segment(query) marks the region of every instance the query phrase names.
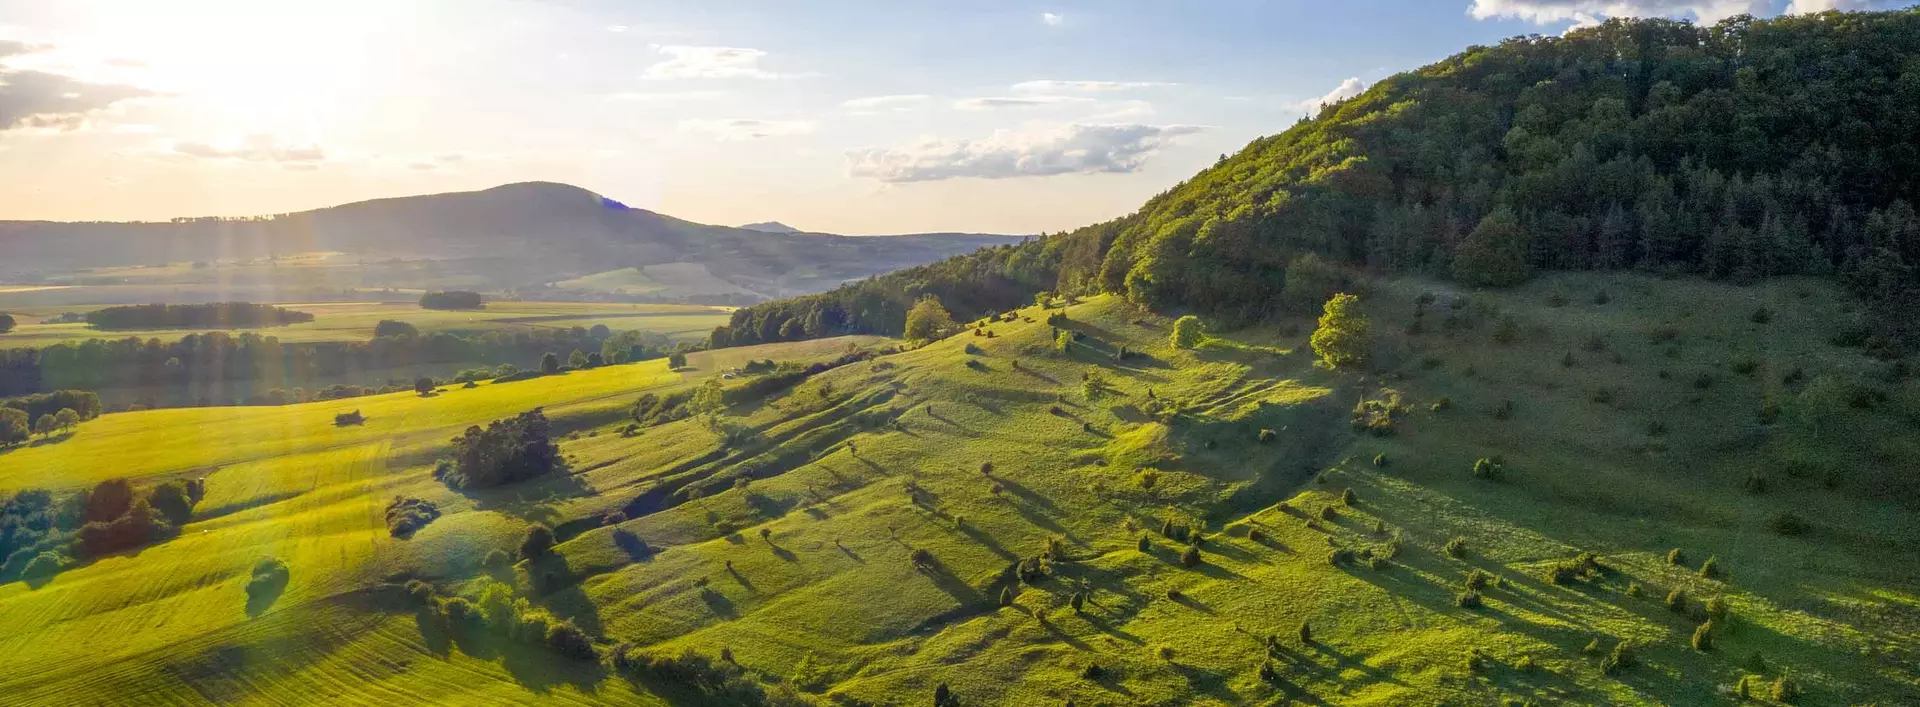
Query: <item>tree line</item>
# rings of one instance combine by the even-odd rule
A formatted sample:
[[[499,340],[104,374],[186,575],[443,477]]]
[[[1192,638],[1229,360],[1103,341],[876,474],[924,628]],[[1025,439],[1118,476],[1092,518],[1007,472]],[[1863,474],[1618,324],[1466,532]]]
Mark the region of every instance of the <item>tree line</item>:
[[[424,293],[419,302],[421,308],[447,310],[480,309],[484,307],[484,299],[479,293],[470,291],[435,291]]]
[[[0,351],[0,396],[21,396],[59,389],[90,390],[126,388],[203,391],[221,391],[240,381],[255,382],[264,388],[319,387],[353,375],[376,375],[397,368],[427,364],[463,363],[535,367],[546,353],[588,352],[609,364],[662,358],[673,351],[673,344],[664,335],[637,331],[614,332],[602,324],[591,328],[538,329],[460,334],[445,332],[384,336],[365,342],[323,342],[289,343],[253,332],[188,334],[173,342],[132,337],[115,340],[93,339],[82,342]]]
[[[1617,19],[1559,37],[1518,37],[1392,77],[1276,135],[1262,138],[1115,221],[874,278],[823,294],[743,308],[710,338],[715,347],[851,333],[901,334],[907,309],[922,294],[934,294],[963,321],[1016,305],[1036,291],[1117,293],[1148,306],[1196,311],[1229,321],[1253,321],[1279,311],[1312,312],[1285,297],[1293,263],[1313,253],[1334,266],[1446,277],[1474,286],[1512,286],[1543,270],[1635,270],[1746,282],[1777,275],[1810,274],[1840,278],[1868,302],[1879,337],[1897,343],[1920,335],[1920,222],[1912,205],[1920,190],[1920,53],[1920,10],[1875,13],[1826,13],[1759,20],[1743,15],[1707,27],[1679,21]]]
[[[296,311],[270,305],[241,302],[200,304],[152,304],[108,307],[86,313],[85,320],[91,326],[101,329],[203,328],[257,328],[311,322],[316,318],[311,313]]]

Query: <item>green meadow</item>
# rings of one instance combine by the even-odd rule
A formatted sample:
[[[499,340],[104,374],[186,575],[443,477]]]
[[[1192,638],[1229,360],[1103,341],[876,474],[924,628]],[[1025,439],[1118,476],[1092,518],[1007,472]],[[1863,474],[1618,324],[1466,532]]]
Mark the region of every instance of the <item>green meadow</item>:
[[[1880,376],[1884,364],[1834,340],[1852,326],[1858,305],[1827,282],[1783,279],[1749,287],[1635,276],[1554,275],[1492,294],[1409,278],[1369,283],[1360,292],[1375,341],[1367,373],[1317,365],[1305,318],[1216,332],[1190,351],[1170,346],[1171,320],[1108,295],[971,324],[955,336],[832,369],[708,415],[627,431],[633,399],[688,390],[753,359],[806,363],[889,342],[859,337],[701,352],[679,373],[654,360],[525,381],[268,408],[195,408],[109,414],[46,442],[0,454],[0,489],[81,490],[103,479],[205,478],[206,495],[175,539],[0,588],[0,692],[17,704],[379,702],[708,704],[696,692],[622,675],[605,660],[621,644],[649,655],[726,655],[785,704],[925,704],[943,683],[965,705],[1512,704],[1724,704],[1739,684],[1795,683],[1803,706],[1920,702],[1920,555],[1910,470],[1920,467],[1920,387]],[[430,473],[461,429],[538,407],[553,419],[567,473],[483,491],[451,491]],[[468,600],[498,584],[590,634],[603,660],[582,661],[457,630],[402,595],[412,579]],[[533,522],[556,528],[559,581],[536,581],[534,565],[486,566],[489,551],[513,551]],[[389,536],[381,513],[395,495],[432,500],[443,514],[405,540]],[[248,571],[265,556],[285,562],[290,580],[269,602],[248,597]],[[1703,605],[1724,606],[1706,651],[1690,646]],[[1636,660],[1609,675],[1601,663],[1624,641]],[[358,409],[365,424],[336,428],[334,414]],[[1501,473],[1474,473],[1481,459],[1497,460]]]

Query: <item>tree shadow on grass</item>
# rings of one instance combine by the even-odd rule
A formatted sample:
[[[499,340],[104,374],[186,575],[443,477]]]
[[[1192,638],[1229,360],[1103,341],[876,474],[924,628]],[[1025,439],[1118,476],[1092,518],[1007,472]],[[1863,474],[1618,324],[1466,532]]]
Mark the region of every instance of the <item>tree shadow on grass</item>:
[[[596,693],[599,685],[607,676],[606,667],[600,661],[572,659],[558,654],[545,646],[510,642],[499,648],[506,670],[515,681],[535,693],[545,693],[556,687],[565,685],[589,695]]]
[[[979,591],[958,577],[936,557],[929,556],[915,566],[920,574],[929,578],[937,588],[946,593],[962,606],[974,606],[984,604],[987,598]]]
[[[564,520],[551,504],[596,493],[584,480],[570,473],[558,471],[528,481],[489,488],[469,488],[456,491],[473,502],[476,510],[495,511],[527,521],[558,525]]]

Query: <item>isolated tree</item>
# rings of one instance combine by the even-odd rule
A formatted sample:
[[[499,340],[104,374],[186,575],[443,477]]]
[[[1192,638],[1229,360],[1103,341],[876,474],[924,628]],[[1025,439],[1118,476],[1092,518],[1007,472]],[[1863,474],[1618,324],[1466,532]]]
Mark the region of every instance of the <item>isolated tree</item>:
[[[55,424],[58,429],[64,431],[69,431],[78,425],[81,421],[80,414],[71,408],[63,408],[55,414]]]
[[[519,549],[519,556],[523,559],[536,559],[550,553],[555,544],[555,538],[550,528],[543,524],[534,524],[529,527],[526,535]]]
[[[16,327],[16,321],[11,315],[0,313],[0,334],[8,333]]]
[[[1456,280],[1472,285],[1498,287],[1517,285],[1529,278],[1528,261],[1529,238],[1519,218],[1511,207],[1501,206],[1488,214],[1460,245],[1454,254],[1453,273]]]
[[[424,397],[431,393],[434,389],[435,385],[434,380],[430,377],[418,377],[414,383],[414,389],[417,394]]]
[[[1198,346],[1204,338],[1201,319],[1193,315],[1185,315],[1175,321],[1171,334],[1170,343],[1177,349],[1192,349]]]
[[[695,391],[684,405],[690,415],[705,416],[708,427],[718,427],[718,416],[727,406],[719,377],[709,377],[705,383]]]
[[[937,296],[929,294],[920,298],[907,313],[904,335],[907,339],[926,340],[937,338],[943,332],[954,327],[954,320]]]
[[[376,338],[385,338],[418,336],[419,332],[415,325],[403,321],[391,320],[380,320],[373,331]]]
[[[1350,367],[1362,363],[1366,357],[1368,342],[1368,321],[1359,310],[1359,297],[1341,292],[1326,302],[1318,327],[1311,337],[1310,342],[1315,351],[1323,361],[1336,368]]]
[[[550,374],[557,372],[560,367],[560,360],[556,353],[548,352],[543,355],[541,362],[541,373]]]
[[[667,355],[668,364],[670,369],[679,369],[687,366],[687,358],[685,352],[674,352]]]

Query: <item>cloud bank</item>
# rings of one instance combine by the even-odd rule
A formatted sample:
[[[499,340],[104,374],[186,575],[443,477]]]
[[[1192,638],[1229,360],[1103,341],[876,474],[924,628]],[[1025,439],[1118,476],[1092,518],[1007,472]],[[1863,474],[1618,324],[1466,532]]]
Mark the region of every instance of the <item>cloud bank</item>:
[[[680,121],[679,126],[680,131],[710,135],[721,140],[732,141],[807,134],[813,132],[815,124],[810,121],[743,119],[697,119]]]
[[[1206,128],[1192,125],[1096,124],[1072,124],[1037,132],[998,131],[985,138],[974,140],[928,140],[900,149],[871,148],[848,153],[850,176],[888,183],[922,182],[961,178],[999,179],[1077,174],[1138,172],[1151,156],[1181,136],[1197,133]]]
[[[0,64],[0,132],[17,129],[72,130],[84,126],[89,115],[124,100],[155,95],[149,91],[131,86],[87,83],[65,75],[33,70],[16,69]],[[0,40],[0,59],[44,51],[51,48],[12,40]]]

